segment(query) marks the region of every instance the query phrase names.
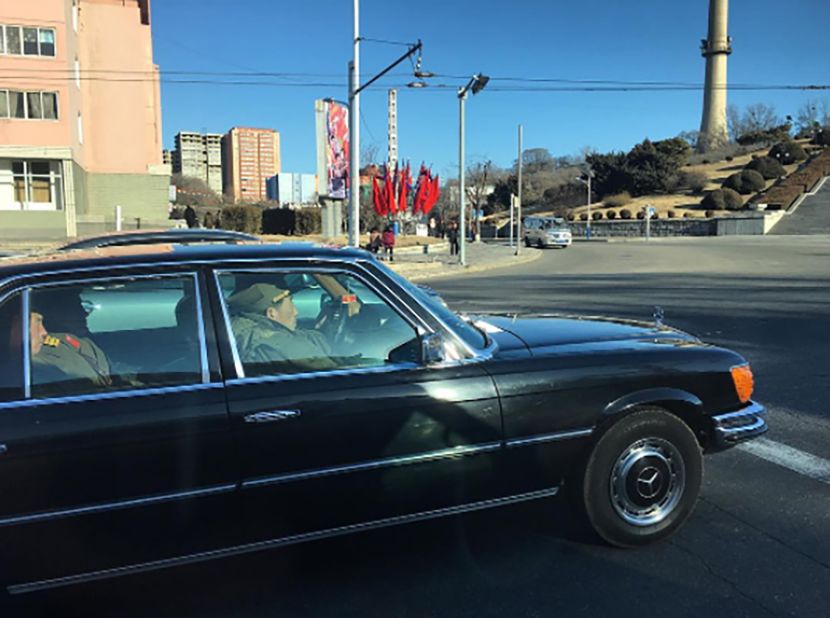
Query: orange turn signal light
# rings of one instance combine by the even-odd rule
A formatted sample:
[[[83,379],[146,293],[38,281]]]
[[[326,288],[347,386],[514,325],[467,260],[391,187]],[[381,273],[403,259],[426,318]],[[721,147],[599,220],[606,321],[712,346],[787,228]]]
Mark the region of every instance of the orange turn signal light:
[[[754,379],[752,371],[749,364],[737,366],[731,368],[731,373],[736,392],[740,401],[744,403],[748,402],[752,395],[754,388]]]

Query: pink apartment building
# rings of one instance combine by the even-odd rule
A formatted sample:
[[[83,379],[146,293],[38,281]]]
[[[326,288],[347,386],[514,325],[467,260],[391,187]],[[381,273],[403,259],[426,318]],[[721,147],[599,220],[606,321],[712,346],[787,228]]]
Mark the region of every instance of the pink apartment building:
[[[253,202],[267,200],[266,184],[268,179],[280,173],[280,134],[272,129],[264,129],[241,127],[233,127],[222,139],[223,177],[224,193],[235,201]]]
[[[120,207],[125,227],[158,225],[166,220],[170,167],[162,162],[159,72],[153,61],[149,0],[39,0],[0,3],[0,66],[4,78],[0,84],[0,238],[61,238],[114,229],[116,207]]]

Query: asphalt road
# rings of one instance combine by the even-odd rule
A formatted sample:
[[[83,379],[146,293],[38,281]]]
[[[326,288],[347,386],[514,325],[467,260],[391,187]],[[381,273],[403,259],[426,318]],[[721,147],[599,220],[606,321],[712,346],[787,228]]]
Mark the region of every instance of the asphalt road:
[[[253,556],[75,587],[24,599],[13,611],[25,615],[67,615],[79,610],[90,616],[216,617],[331,616],[690,616],[830,616],[830,473],[825,478],[830,451],[830,236],[780,237],[773,238],[670,240],[648,243],[576,244],[565,251],[547,250],[540,260],[514,268],[429,282],[457,309],[569,312],[651,319],[654,305],[663,306],[666,322],[743,353],[752,362],[757,382],[756,398],[770,407],[768,446],[781,460],[736,449],[707,458],[704,488],[695,513],[680,533],[667,542],[637,551],[611,549],[599,543],[559,498],[448,519],[313,543]]]

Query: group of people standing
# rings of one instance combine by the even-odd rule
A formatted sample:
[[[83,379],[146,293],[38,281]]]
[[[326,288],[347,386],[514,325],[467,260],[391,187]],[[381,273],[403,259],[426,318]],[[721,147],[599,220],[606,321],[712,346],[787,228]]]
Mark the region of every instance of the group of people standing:
[[[369,237],[369,241],[365,248],[372,253],[379,254],[383,249],[383,257],[390,261],[394,261],[394,257],[395,235],[393,225],[387,225],[382,234],[377,226],[371,228]]]

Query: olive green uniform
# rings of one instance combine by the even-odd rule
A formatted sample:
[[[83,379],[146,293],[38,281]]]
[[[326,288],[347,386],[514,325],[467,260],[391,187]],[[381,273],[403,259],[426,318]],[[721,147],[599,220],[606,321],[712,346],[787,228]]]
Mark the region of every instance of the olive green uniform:
[[[332,359],[329,345],[325,337],[317,331],[298,329],[292,331],[263,315],[245,312],[234,316],[231,320],[233,330],[241,360],[247,365],[256,365],[261,372],[274,370],[289,372],[330,369],[338,366]]]
[[[68,389],[62,383],[89,384],[97,388],[105,388],[112,385],[109,363],[103,351],[90,339],[63,333],[55,333],[46,337],[40,350],[32,359],[32,381],[36,391],[60,392]],[[75,392],[75,388],[69,387]]]

